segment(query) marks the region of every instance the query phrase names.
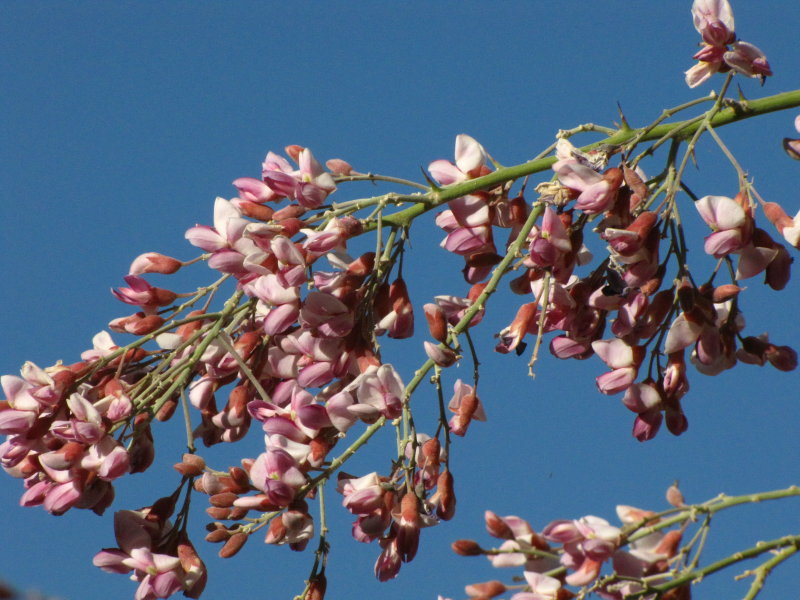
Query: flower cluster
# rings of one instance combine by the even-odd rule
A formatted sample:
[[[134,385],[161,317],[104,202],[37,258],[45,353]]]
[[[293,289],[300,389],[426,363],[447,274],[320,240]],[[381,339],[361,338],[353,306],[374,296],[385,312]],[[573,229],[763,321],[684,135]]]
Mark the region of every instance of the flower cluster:
[[[206,584],[207,576],[205,567],[185,534],[174,529],[168,519],[175,505],[166,498],[152,506],[138,511],[123,510],[114,514],[114,527],[118,548],[106,548],[94,556],[93,563],[106,572],[123,574],[131,573],[131,579],[140,583],[135,596],[136,600],[152,600],[168,597],[180,591],[188,598],[199,598]]]
[[[0,466],[25,482],[21,503],[61,514],[73,507],[102,512],[112,503],[116,478],[148,469],[155,456],[150,424],[184,414],[189,451],[175,467],[181,477],[176,492],[145,509],[115,513],[117,548],[102,550],[93,562],[105,571],[128,574],[139,583],[136,599],[165,598],[176,593],[198,598],[205,584],[205,569],[187,536],[190,494],[208,496],[206,541],[221,544],[220,557],[233,557],[256,531],[264,529],[266,543],[303,551],[318,532],[308,503],[335,474],[344,508],[354,516],[353,538],[381,546],[374,574],[384,582],[417,555],[421,529],[454,517],[456,503],[450,459],[452,441],[487,416],[478,392],[478,358],[470,331],[482,321],[488,299],[508,273],[512,292],[524,298],[509,324],[497,333],[496,352],[523,354],[527,336],[537,337],[528,368],[532,370],[544,336],[550,334],[549,349],[556,358],[581,360],[596,355],[608,369],[595,380],[600,394],[622,394],[622,404],[635,414],[632,434],[640,441],[652,439],[663,425],[677,436],[689,427],[681,403],[689,388],[687,365],[712,376],[743,363],[795,370],[798,356],[791,347],[772,343],[766,334],[746,336],[741,282],[759,275],[774,291],[785,288],[791,276],[791,248],[800,248],[800,214],[792,219],[778,203],[764,201],[742,173],[735,197],[688,194],[700,218],[711,230],[702,247],[717,263],[705,277],[688,260],[689,247],[680,217],[683,171],[701,134],[723,107],[724,92],[703,117],[633,129],[627,123],[615,130],[587,125],[565,132],[535,160],[508,169],[498,165],[480,143],[464,133],[455,138],[455,159],[430,162],[428,186],[393,177],[359,173],[340,158],[321,165],[307,147],[287,146],[288,159],[269,151],[259,178],[242,177],[233,182],[239,196],[214,201],[212,225],[190,226],[184,237],[203,254],[186,262],[151,251],[137,257],[113,297],[137,311],[109,322],[110,330],[137,338],[122,348],[102,331],[78,363],[41,368],[26,362],[21,375],[0,377],[5,399],[0,402]],[[619,528],[596,516],[552,522],[538,534],[523,519],[486,514],[488,532],[504,543],[491,552],[463,539],[454,546],[460,554],[488,554],[494,566],[524,566],[526,586],[512,600],[568,599],[571,587],[591,586],[612,600],[646,592],[639,580],[659,581],[677,555],[681,531],[664,531],[656,514],[621,505]],[[382,336],[402,341],[414,335],[415,300],[402,271],[413,219],[439,206],[435,222],[445,233],[440,247],[463,258],[466,295],[431,295],[422,307],[431,337],[422,343],[427,358],[408,381],[383,355]],[[772,73],[761,51],[736,39],[728,0],[695,0],[691,14],[704,42],[686,79],[693,88],[715,72],[734,71],[762,79]],[[397,428],[397,453],[388,469],[354,477],[339,468],[384,425]],[[242,440],[259,423],[264,447],[225,470],[212,469],[196,452],[196,439],[208,446]],[[210,285],[184,294],[151,284],[150,276],[170,275],[197,261],[205,261],[219,279]],[[418,193],[330,202],[344,181],[381,181],[412,186]],[[409,397],[428,381],[440,407],[428,436],[413,416]],[[454,378],[452,395],[446,401],[445,376],[464,354],[465,337],[476,369],[471,383]],[[327,544],[322,535],[305,597],[322,599]],[[665,169],[650,179],[639,164],[669,138],[673,143]],[[519,178],[552,168],[551,179],[536,186],[536,202],[512,190]],[[495,580],[467,587],[472,598],[492,598],[511,588]],[[586,130],[606,132],[609,141],[578,149],[567,138]],[[351,240],[377,229],[376,243],[366,252]],[[676,157],[689,127],[696,131],[679,166]],[[227,282],[236,287],[218,310],[213,301]],[[353,430],[358,438],[336,457],[331,453]],[[790,156],[799,156],[797,139],[783,141]],[[783,240],[761,229],[761,213]],[[170,523],[180,493],[185,493],[184,507]],[[596,261],[587,246],[606,246]]]
[[[24,506],[41,505],[52,514],[60,515],[73,507],[91,509],[100,515],[111,503],[114,496],[112,481],[132,470],[144,468],[133,456],[144,450],[141,442],[127,451],[111,433],[115,424],[125,421],[132,414],[132,404],[125,392],[126,383],[113,377],[114,363],[111,368],[97,370],[87,381],[75,387],[75,381],[93,369],[93,350],[83,354],[87,360],[70,366],[57,365],[48,369],[42,369],[29,362],[24,365],[20,377],[5,375],[0,378],[6,400],[0,404],[0,432],[8,437],[0,446],[0,464],[8,474],[24,479],[26,490],[19,502]],[[106,333],[95,338],[97,343],[107,346],[112,343]]]
[[[485,549],[472,540],[458,540],[451,545],[455,553],[464,556],[486,555],[495,568],[523,567],[525,586],[508,586],[497,580],[471,584],[465,588],[471,600],[494,598],[508,590],[524,588],[511,596],[509,600],[568,600],[576,595],[568,587],[588,589],[590,585],[605,600],[618,600],[648,590],[641,581],[645,576],[649,586],[668,580],[668,571],[677,558],[683,536],[681,528],[669,530],[659,525],[661,517],[654,512],[621,505],[615,508],[622,527],[612,526],[607,520],[591,515],[572,520],[557,520],[550,523],[538,534],[525,519],[515,516],[500,517],[491,511],[485,513],[486,529],[490,535],[504,541],[497,549]],[[610,574],[602,576],[605,564],[609,566]],[[677,488],[671,488],[673,497],[680,494]],[[682,506],[682,496],[676,500],[676,507]],[[642,531],[649,526],[653,531]]]
[[[691,11],[696,29],[702,38],[701,49],[692,57],[699,62],[685,73],[686,82],[689,87],[699,86],[716,72],[725,72],[732,70],[748,77],[759,78],[763,82],[766,77],[773,75],[764,53],[752,43],[736,40],[733,13],[728,0],[695,0]]]

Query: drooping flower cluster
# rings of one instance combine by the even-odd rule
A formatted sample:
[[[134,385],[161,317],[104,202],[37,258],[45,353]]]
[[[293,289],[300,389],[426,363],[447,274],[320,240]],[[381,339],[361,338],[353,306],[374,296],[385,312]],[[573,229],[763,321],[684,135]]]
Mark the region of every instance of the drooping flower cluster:
[[[96,566],[110,573],[131,574],[131,579],[140,583],[135,596],[136,600],[152,600],[168,597],[179,592],[189,598],[199,598],[206,584],[207,575],[205,567],[184,532],[176,531],[168,519],[175,505],[167,499],[139,511],[124,510],[114,514],[114,527],[118,548],[105,548],[95,556],[93,561]]]
[[[460,337],[483,320],[486,302],[501,278],[512,270],[511,291],[526,298],[507,327],[497,333],[497,352],[523,354],[527,336],[537,336],[529,368],[533,367],[543,335],[550,334],[549,351],[559,359],[598,357],[609,369],[595,380],[601,394],[623,394],[622,404],[635,414],[633,436],[642,441],[654,438],[662,423],[677,436],[689,427],[681,402],[689,388],[687,363],[703,374],[716,375],[742,362],[790,371],[797,366],[797,352],[762,335],[745,337],[740,281],[762,274],[772,289],[781,291],[790,279],[790,251],[757,225],[758,206],[789,246],[800,248],[800,213],[793,219],[776,203],[763,201],[743,175],[735,198],[708,194],[692,203],[710,230],[703,248],[718,264],[704,279],[687,263],[688,245],[678,216],[681,183],[673,152],[663,173],[649,180],[639,165],[667,136],[635,157],[634,151],[664,118],[634,133],[626,123],[616,131],[629,142],[575,148],[561,131],[550,163],[552,179],[537,186],[533,205],[512,188],[519,177],[498,166],[481,144],[464,133],[455,140],[455,161],[432,161],[427,192],[325,204],[344,180],[378,181],[382,177],[358,172],[338,158],[321,165],[307,147],[287,146],[289,160],[270,151],[263,162],[261,177],[234,180],[239,197],[214,201],[213,224],[190,227],[184,237],[204,254],[187,262],[149,251],[135,259],[114,297],[138,311],[111,321],[110,330],[137,336],[137,341],[121,348],[103,331],[78,363],[41,369],[27,362],[20,376],[0,377],[5,399],[0,404],[0,466],[25,482],[22,505],[41,505],[55,515],[74,507],[102,513],[114,498],[113,480],[149,468],[154,456],[151,422],[169,419],[184,402],[190,452],[174,467],[182,477],[175,493],[142,510],[115,513],[117,547],[99,552],[94,563],[106,571],[131,574],[140,600],[162,599],[179,592],[197,598],[205,585],[205,568],[188,540],[185,509],[170,523],[179,493],[208,495],[208,542],[221,543],[220,557],[233,557],[256,530],[266,529],[265,542],[303,551],[317,532],[308,503],[336,471],[344,508],[355,516],[353,538],[381,546],[374,573],[381,581],[393,578],[417,553],[422,528],[454,517],[454,480],[449,461],[453,436],[465,437],[473,421],[487,420],[477,387],[457,378],[446,402],[442,375],[465,355]],[[637,532],[659,522],[654,513],[618,506],[622,528],[594,516],[552,522],[539,535],[523,519],[486,513],[487,529],[504,543],[489,554],[494,566],[524,566],[527,587],[512,600],[568,599],[567,586],[595,585],[601,596],[615,600],[645,591],[637,578],[659,581],[676,555],[680,531]],[[427,358],[408,383],[382,354],[379,338],[408,339],[414,334],[414,302],[403,272],[403,256],[415,216],[440,206],[435,223],[444,231],[443,249],[463,257],[467,296],[440,294],[422,307],[432,341],[422,342]],[[716,72],[732,70],[761,79],[772,73],[761,51],[737,39],[728,0],[696,0],[691,13],[704,44],[686,80],[693,88]],[[398,453],[388,470],[356,477],[338,470],[382,425],[397,427]],[[195,439],[209,446],[241,440],[256,421],[263,431],[264,451],[220,472],[194,453]],[[200,259],[220,275],[219,281],[188,294],[151,285],[146,275],[169,275]],[[427,377],[440,401],[434,436],[417,432],[409,398]],[[322,539],[304,598],[322,600],[326,545]],[[511,588],[495,580],[467,587],[472,598],[495,597]],[[374,250],[351,256],[353,238],[383,227]],[[596,262],[584,243],[593,232],[608,248]],[[237,289],[218,311],[211,302],[227,280]],[[361,437],[334,459],[331,452],[353,429]],[[463,540],[454,546],[462,554],[485,554],[477,544]],[[784,140],[789,155],[798,155],[796,140]],[[670,135],[699,122],[695,119],[676,125]],[[606,564],[617,574],[600,581]],[[730,282],[715,280],[728,270]]]
[[[695,28],[702,37],[701,48],[693,57],[699,62],[686,72],[686,82],[689,87],[699,86],[716,72],[725,72],[732,70],[748,77],[759,78],[763,81],[773,73],[763,52],[753,44],[737,40],[735,32],[733,13],[728,0],[695,0],[692,7],[692,14]]]

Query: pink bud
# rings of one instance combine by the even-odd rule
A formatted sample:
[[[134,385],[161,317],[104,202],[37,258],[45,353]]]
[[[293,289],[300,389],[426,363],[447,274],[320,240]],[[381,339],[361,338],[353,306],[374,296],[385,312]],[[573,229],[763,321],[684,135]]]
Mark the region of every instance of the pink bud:
[[[158,253],[150,252],[139,255],[132,263],[129,272],[130,275],[139,275],[145,273],[149,273],[172,274],[179,270],[184,263],[174,258]]]
[[[327,168],[335,175],[349,175],[353,173],[353,167],[347,162],[341,159],[329,159],[326,163]]]
[[[674,482],[668,489],[666,493],[666,498],[668,503],[675,508],[679,508],[685,506],[683,494],[681,492],[678,486],[677,482]]]

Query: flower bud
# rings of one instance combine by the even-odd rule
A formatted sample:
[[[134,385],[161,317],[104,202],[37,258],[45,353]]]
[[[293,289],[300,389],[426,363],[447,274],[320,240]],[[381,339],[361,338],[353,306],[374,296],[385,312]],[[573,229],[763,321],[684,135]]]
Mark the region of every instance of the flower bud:
[[[471,599],[475,597],[488,598],[493,598],[505,592],[507,588],[503,583],[497,580],[494,580],[485,582],[472,584],[465,586],[465,591]]]
[[[228,540],[231,536],[231,532],[223,527],[221,527],[211,531],[205,536],[205,540],[211,543],[219,543]]]
[[[672,557],[676,554],[682,539],[682,534],[680,530],[673,530],[668,532],[667,532],[654,550],[654,553],[665,555],[668,557]]]
[[[479,556],[483,554],[483,550],[478,543],[472,540],[462,539],[452,543],[451,547],[454,553],[463,556]]]
[[[765,353],[765,357],[776,369],[783,371],[792,371],[797,367],[798,359],[796,351],[788,346],[775,346],[770,344]]]
[[[185,453],[182,458],[182,462],[173,466],[180,473],[185,476],[195,477],[201,475],[204,471],[206,465],[204,459],[197,455]]]
[[[712,299],[714,303],[721,303],[736,297],[744,289],[734,284],[725,284],[714,288],[712,295]]]
[[[171,398],[166,400],[159,410],[156,412],[155,417],[156,420],[162,422],[166,422],[173,416],[178,405],[177,400]]]
[[[129,271],[129,275],[139,275],[145,273],[172,274],[179,270],[184,263],[174,258],[158,253],[150,252],[139,255],[132,263]]]
[[[272,207],[254,202],[250,201],[242,200],[236,203],[237,208],[241,211],[243,215],[254,219],[266,222],[272,220],[275,211]]]
[[[238,495],[232,492],[223,492],[216,494],[212,495],[209,499],[209,501],[212,506],[226,508],[231,507],[236,500],[238,499]]]
[[[324,572],[321,572],[313,577],[309,582],[308,589],[303,600],[323,600],[327,585],[327,581]]]
[[[219,507],[215,507],[211,506],[206,508],[206,513],[212,518],[216,520],[227,520],[231,518],[232,509],[228,508]]]
[[[506,539],[510,540],[514,539],[514,534],[506,522],[500,517],[491,511],[487,510],[484,515],[486,524],[487,532],[494,537],[501,539]]]
[[[330,159],[326,161],[326,166],[333,174],[338,175],[351,175],[353,172],[353,167],[346,161],[342,159]]]
[[[438,500],[436,508],[436,512],[440,519],[447,521],[451,519],[455,515],[456,503],[456,498],[453,485],[453,477],[450,471],[448,470],[441,473],[437,481],[437,488]]]
[[[450,348],[446,347],[443,348],[428,341],[424,341],[423,343],[426,354],[438,367],[446,368],[451,366],[456,363],[460,356],[455,351]]]
[[[221,558],[230,558],[240,551],[248,539],[248,535],[244,533],[240,532],[234,534],[228,539],[220,550],[218,554]]]
[[[274,212],[272,217],[274,221],[281,222],[290,219],[295,219],[305,214],[307,210],[306,208],[296,204],[290,204]]]
[[[683,495],[680,490],[678,486],[677,482],[674,482],[668,489],[666,493],[666,498],[668,503],[675,508],[679,508],[685,506]]]
[[[447,335],[447,324],[445,315],[443,310],[438,304],[428,303],[423,306],[423,310],[426,318],[431,336],[436,340],[440,342],[445,342]]]

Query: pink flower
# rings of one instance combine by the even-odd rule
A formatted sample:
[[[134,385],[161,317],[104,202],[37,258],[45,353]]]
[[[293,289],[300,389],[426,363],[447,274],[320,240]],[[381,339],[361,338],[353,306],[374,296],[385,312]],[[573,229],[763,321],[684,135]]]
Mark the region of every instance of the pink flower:
[[[153,314],[158,307],[166,306],[172,303],[176,299],[177,295],[169,290],[152,286],[145,280],[139,276],[129,275],[123,278],[129,286],[116,289],[112,289],[112,294],[119,300],[127,304],[140,306],[146,314]]]
[[[611,340],[597,340],[592,343],[592,347],[595,352],[613,370],[597,378],[597,385],[602,394],[615,394],[628,388],[634,381],[638,372],[638,368],[644,357],[644,348],[640,346],[630,346],[625,341],[618,339]]]
[[[455,146],[455,165],[446,160],[436,160],[429,165],[428,169],[435,180],[444,185],[456,183],[488,173],[485,165],[487,158],[485,150],[474,138],[465,134],[460,134],[456,137]]]
[[[477,396],[473,387],[463,383],[459,378],[454,385],[454,393],[448,405],[448,409],[456,414],[451,419],[449,423],[451,433],[461,436],[465,435],[468,427],[472,420],[486,421],[486,415],[481,402]]]
[[[714,46],[724,46],[734,41],[735,37],[733,14],[728,0],[695,0],[691,10],[695,28],[701,35],[705,43]]]
[[[311,209],[319,207],[330,193],[336,190],[336,186],[332,177],[314,157],[311,151],[305,147],[296,152],[296,158],[299,168],[295,171],[285,159],[273,153],[269,152],[263,164],[262,176],[265,183],[277,196],[285,196],[298,202],[301,206]],[[288,147],[295,150],[299,147]]]
[[[358,402],[348,407],[350,412],[368,423],[373,423],[383,416],[389,419],[395,419],[401,415],[404,395],[404,385],[400,377],[390,364],[384,364],[379,367],[372,367],[355,379],[352,383],[347,386],[346,391],[354,391]]]

